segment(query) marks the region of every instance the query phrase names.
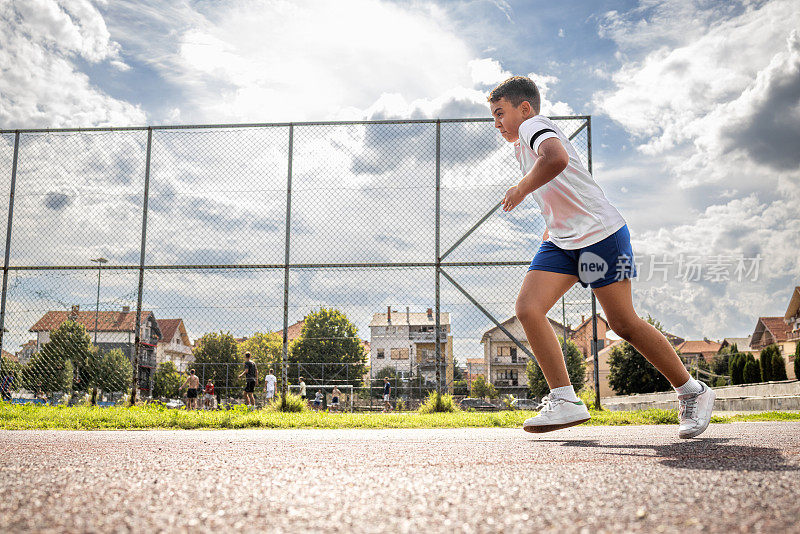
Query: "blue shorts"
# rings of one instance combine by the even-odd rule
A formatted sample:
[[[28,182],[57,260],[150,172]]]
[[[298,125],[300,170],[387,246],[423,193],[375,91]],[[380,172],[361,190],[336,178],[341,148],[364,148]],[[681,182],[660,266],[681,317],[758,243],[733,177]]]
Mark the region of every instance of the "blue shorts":
[[[570,250],[562,249],[550,241],[542,242],[528,270],[536,270],[570,274],[578,276],[580,284],[584,287],[598,288],[626,278],[633,278],[637,276],[637,272],[630,240],[629,228],[625,225],[618,231],[599,242],[579,249]]]

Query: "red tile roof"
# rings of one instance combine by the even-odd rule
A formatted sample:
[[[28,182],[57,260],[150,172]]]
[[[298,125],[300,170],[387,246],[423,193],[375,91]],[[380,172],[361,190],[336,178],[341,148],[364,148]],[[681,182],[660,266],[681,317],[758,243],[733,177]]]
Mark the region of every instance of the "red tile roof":
[[[97,330],[107,332],[135,332],[136,311],[125,312],[119,311],[100,311],[97,315]],[[56,329],[67,320],[72,312],[68,311],[49,311],[30,328],[30,332],[52,331]],[[77,322],[82,325],[90,332],[95,332],[95,311],[79,311],[77,318]],[[142,319],[148,317],[152,312],[142,310],[141,315]]]
[[[291,341],[299,337],[300,337],[303,325],[304,325],[305,319],[303,319],[293,324],[288,326],[287,333],[287,340]],[[275,332],[282,340],[283,334],[283,330]]]
[[[720,343],[712,341],[702,340],[697,341],[691,340],[687,340],[675,347],[675,350],[680,352],[683,354],[701,354],[706,357],[717,353],[721,347]]]
[[[759,317],[759,321],[763,323],[765,327],[769,330],[776,342],[786,341],[791,330],[790,325],[787,324],[782,317]]]
[[[182,319],[161,319],[157,321],[162,335],[161,340],[164,340],[166,342],[170,342],[173,338],[175,333],[178,329],[182,322]]]

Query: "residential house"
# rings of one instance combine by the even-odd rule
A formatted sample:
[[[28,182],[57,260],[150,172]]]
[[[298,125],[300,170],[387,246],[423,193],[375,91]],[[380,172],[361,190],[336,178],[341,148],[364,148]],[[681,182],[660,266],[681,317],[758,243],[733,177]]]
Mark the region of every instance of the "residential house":
[[[622,339],[611,340],[607,339],[603,348],[598,351],[598,360],[599,388],[601,397],[616,396],[609,383],[610,367],[609,361],[612,351],[617,347],[621,347],[624,342]],[[594,363],[593,358],[587,358],[586,375],[586,384],[594,386]],[[665,338],[672,343],[678,341],[677,345],[684,343],[684,339],[680,337],[664,331]]]
[[[465,379],[470,387],[473,380],[480,376],[486,377],[486,363],[483,357],[478,358],[467,358],[464,375]]]
[[[587,318],[581,314],[581,322],[577,327],[573,329],[569,339],[575,342],[585,359],[592,359],[592,341],[594,337],[594,331],[592,323],[592,317]],[[610,329],[608,322],[600,315],[596,313],[597,321],[597,328],[598,350],[602,350],[609,341],[607,337],[607,333]],[[557,329],[556,334],[561,334]]]
[[[161,337],[158,341],[156,349],[156,365],[166,362],[172,362],[180,372],[186,372],[189,368],[189,364],[194,361],[191,343],[182,319],[159,319],[158,323],[161,333]]]
[[[16,354],[18,361],[22,364],[27,364],[36,352],[36,348],[37,342],[34,338],[21,345],[20,350]]]
[[[625,341],[621,339],[616,340],[610,340],[608,344],[602,349],[598,351],[599,387],[601,397],[615,396],[616,394],[611,388],[609,383],[610,367],[609,361],[612,353],[615,347],[620,347]],[[593,359],[589,359],[587,363],[586,376],[586,384],[594,387],[594,364]]]
[[[685,341],[674,347],[685,363],[690,364],[697,361],[701,358],[710,363],[713,358],[719,351],[721,347],[721,343],[705,338],[699,341],[691,340]]]
[[[36,344],[34,352],[38,352],[44,344],[50,340],[50,332],[55,330],[68,319],[83,325],[89,334],[91,342],[104,352],[120,348],[133,362],[136,330],[136,312],[125,306],[119,311],[81,311],[77,305],[70,311],[49,311],[32,326],[29,331],[36,334]],[[161,334],[158,324],[153,313],[149,311],[141,311],[139,365],[138,374],[139,388],[146,396],[152,388],[152,378],[156,365],[156,347]]]
[[[527,363],[529,359],[526,353],[519,348],[499,327],[495,326],[484,333],[480,341],[484,346],[484,362],[487,380],[494,385],[500,392],[521,395],[527,394],[528,385],[527,374]],[[521,323],[515,315],[502,322],[502,326],[516,338],[527,349],[531,351],[527,338]],[[551,325],[557,334],[563,336],[565,331],[568,339],[571,339],[575,331],[548,317]]]
[[[752,335],[750,349],[757,352],[756,355],[763,349],[772,344],[777,345],[781,354],[786,362],[786,367],[787,377],[791,379],[795,378],[793,366],[794,358],[794,354],[797,342],[791,329],[793,327],[785,321],[783,317],[759,317],[754,331]]]
[[[792,344],[794,344],[795,350],[798,343],[800,343],[800,286],[795,286],[792,293],[786,312],[784,316],[784,320],[789,328],[787,335],[785,354],[787,362],[787,376],[795,379],[800,378],[795,376],[794,369],[794,363],[795,353],[792,349]]]
[[[404,315],[387,306],[387,313],[375,313],[369,325],[370,331],[369,347],[371,375],[375,376],[385,367],[394,367],[399,377],[408,378],[420,376],[427,382],[436,382],[436,354],[435,317],[431,308],[424,313],[411,312],[408,306]],[[443,360],[441,371],[445,373],[444,379],[449,393],[453,391],[453,355],[450,316],[449,312],[440,312],[440,348]]]
[[[735,344],[738,352],[746,352],[750,351],[750,346],[752,335],[745,337],[727,337],[721,341],[720,352],[730,347],[731,349]]]

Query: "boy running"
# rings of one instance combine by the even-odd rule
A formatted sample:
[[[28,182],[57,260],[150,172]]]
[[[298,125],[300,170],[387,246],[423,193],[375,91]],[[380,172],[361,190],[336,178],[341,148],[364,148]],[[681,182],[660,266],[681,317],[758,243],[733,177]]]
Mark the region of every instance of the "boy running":
[[[540,114],[540,94],[534,82],[528,78],[516,76],[508,79],[492,90],[488,98],[495,126],[506,141],[514,143],[516,156],[524,176],[517,185],[508,189],[501,203],[504,211],[510,211],[530,194],[539,206],[546,225],[541,244],[529,268],[516,301],[515,311],[550,389],[545,406],[538,415],[525,421],[523,427],[528,432],[546,432],[579,424],[590,419],[589,411],[574,392],[556,335],[545,315],[575,282],[592,289],[600,304],[613,331],[632,345],[669,380],[678,393],[681,439],[700,435],[709,425],[715,394],[706,384],[691,378],[671,345],[659,331],[636,314],[632,304],[631,279],[637,275],[627,225],[622,216],[609,202],[601,189],[584,167],[569,140],[554,122]]]

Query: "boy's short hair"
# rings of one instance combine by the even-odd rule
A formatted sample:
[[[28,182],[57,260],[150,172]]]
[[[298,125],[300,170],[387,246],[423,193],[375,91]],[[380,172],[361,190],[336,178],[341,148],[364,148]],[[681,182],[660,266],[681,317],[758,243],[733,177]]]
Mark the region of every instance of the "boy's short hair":
[[[540,110],[540,94],[536,85],[530,78],[522,76],[514,76],[504,81],[495,87],[489,94],[488,102],[496,102],[503,98],[507,100],[517,108],[523,101],[528,101],[536,115]]]

